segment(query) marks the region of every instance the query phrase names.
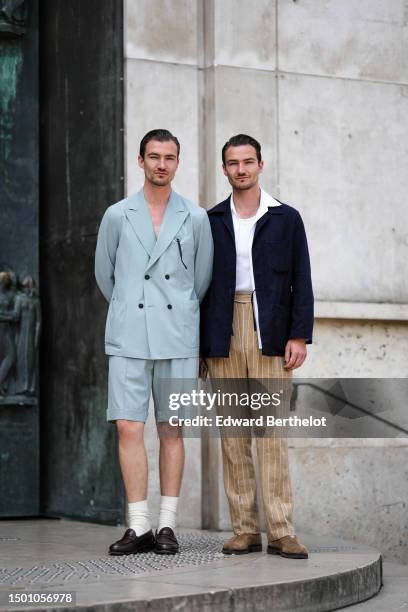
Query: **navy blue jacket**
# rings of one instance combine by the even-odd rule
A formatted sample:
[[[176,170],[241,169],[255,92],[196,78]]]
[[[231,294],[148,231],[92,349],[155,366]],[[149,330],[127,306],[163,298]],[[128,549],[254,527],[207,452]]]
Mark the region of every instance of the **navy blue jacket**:
[[[283,356],[288,339],[305,338],[308,344],[312,342],[313,319],[313,295],[308,247],[303,223],[299,212],[289,205],[284,204],[280,206],[268,207],[268,212],[259,219],[256,224],[252,248],[253,268],[263,355]],[[236,280],[236,254],[233,224],[229,198],[208,210],[214,244],[214,257],[212,281],[201,306],[201,337],[200,354],[204,357],[228,357],[232,332],[233,309]]]

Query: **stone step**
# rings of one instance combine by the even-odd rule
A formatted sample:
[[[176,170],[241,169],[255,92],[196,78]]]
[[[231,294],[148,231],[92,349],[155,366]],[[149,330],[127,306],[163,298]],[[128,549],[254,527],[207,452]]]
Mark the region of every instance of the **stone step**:
[[[351,612],[381,612],[408,611],[408,565],[404,565],[395,563],[385,562],[383,565],[383,586],[379,593],[373,598],[367,601],[353,605],[347,609]]]
[[[245,610],[256,611],[325,612],[360,602],[377,594],[381,586],[382,560],[379,552],[369,547],[331,538],[316,538],[306,534],[299,537],[310,550],[309,560],[294,560],[266,554],[266,540],[263,552],[236,556],[225,556],[221,554],[222,542],[231,535],[197,530],[178,530],[180,554],[173,556],[159,556],[152,552],[124,557],[111,557],[106,554],[109,544],[123,536],[124,527],[112,527],[62,520],[19,520],[0,522],[0,610],[30,609],[27,605],[10,605],[8,598],[12,592],[28,597],[34,593],[74,592],[75,596],[74,609],[85,610],[91,607],[93,612],[140,610],[207,610],[214,608],[218,611]],[[48,610],[55,605],[51,604],[35,605],[35,610]],[[73,609],[67,606],[58,609]]]

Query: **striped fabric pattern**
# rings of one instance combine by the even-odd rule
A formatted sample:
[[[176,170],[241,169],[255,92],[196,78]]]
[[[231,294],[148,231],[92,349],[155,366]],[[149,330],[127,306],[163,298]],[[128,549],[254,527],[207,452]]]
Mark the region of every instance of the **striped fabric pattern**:
[[[233,332],[229,358],[207,358],[210,378],[289,379],[292,374],[283,368],[284,362],[283,357],[264,356],[259,348],[254,322],[251,293],[236,293],[234,301]],[[295,533],[292,521],[293,501],[289,468],[287,439],[274,436],[256,437],[257,456],[268,541],[272,541]],[[252,443],[251,437],[229,437],[221,436],[223,463],[224,484],[229,506],[233,530],[236,535],[247,533],[259,533],[259,527],[254,462],[251,449]]]

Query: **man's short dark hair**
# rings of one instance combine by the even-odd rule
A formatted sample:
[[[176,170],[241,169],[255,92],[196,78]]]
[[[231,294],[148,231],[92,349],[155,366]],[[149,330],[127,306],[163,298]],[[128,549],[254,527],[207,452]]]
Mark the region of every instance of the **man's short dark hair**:
[[[169,131],[165,129],[156,129],[152,130],[145,134],[140,143],[140,148],[139,153],[142,158],[144,158],[147,143],[153,140],[161,142],[171,141],[175,143],[177,147],[177,158],[179,157],[180,149],[180,144],[177,138]]]
[[[255,149],[258,162],[262,160],[261,150],[261,146],[259,142],[251,136],[244,134],[239,134],[230,138],[224,145],[222,149],[222,161],[225,166],[225,153],[229,147],[233,147],[245,145],[252,145]]]

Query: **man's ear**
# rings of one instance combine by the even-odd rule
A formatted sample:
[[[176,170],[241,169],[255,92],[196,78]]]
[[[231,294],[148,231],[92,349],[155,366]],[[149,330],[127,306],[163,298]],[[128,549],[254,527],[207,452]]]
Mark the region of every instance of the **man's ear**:
[[[143,156],[142,158],[140,154],[138,156],[138,164],[140,168],[143,168],[144,166],[144,161]]]
[[[264,162],[262,159],[259,163],[260,172],[262,173],[264,168]]]
[[[224,164],[222,164],[222,166],[223,172],[225,176],[229,176],[227,174],[226,168]]]

